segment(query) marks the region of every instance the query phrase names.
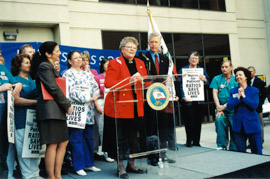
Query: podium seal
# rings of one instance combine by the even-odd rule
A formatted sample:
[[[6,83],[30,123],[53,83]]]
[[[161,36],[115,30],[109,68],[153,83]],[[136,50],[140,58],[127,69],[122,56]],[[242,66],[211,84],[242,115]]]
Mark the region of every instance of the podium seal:
[[[169,101],[169,91],[167,87],[164,84],[160,83],[155,83],[151,85],[147,91],[146,98],[147,96],[147,101],[150,107],[155,110],[163,110],[168,105]]]

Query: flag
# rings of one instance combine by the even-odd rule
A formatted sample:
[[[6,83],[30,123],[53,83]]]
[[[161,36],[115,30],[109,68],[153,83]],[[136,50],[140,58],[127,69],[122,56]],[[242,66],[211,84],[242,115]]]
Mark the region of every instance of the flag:
[[[161,37],[161,43],[160,52],[165,55],[168,56],[169,60],[169,64],[168,75],[173,74],[171,73],[177,74],[176,70],[173,63],[172,58],[168,50],[167,46],[157,25],[151,14],[151,11],[149,7],[149,1],[147,1],[147,5],[148,23],[148,40],[150,35],[152,32],[159,33]],[[149,45],[148,48],[149,50]]]
[[[173,74],[177,74],[175,67],[173,63],[172,58],[169,52],[166,44],[155,21],[152,16],[151,11],[149,7],[149,0],[147,1],[147,5],[148,23],[148,41],[149,39],[150,34],[155,32],[156,33],[160,34],[161,38],[161,41],[160,52],[168,57],[169,61],[168,75],[169,77]],[[168,78],[166,85],[169,90],[170,94],[173,96],[175,96],[175,90],[173,80],[174,82],[174,78],[170,80]],[[148,44],[148,48],[149,50],[149,46]]]

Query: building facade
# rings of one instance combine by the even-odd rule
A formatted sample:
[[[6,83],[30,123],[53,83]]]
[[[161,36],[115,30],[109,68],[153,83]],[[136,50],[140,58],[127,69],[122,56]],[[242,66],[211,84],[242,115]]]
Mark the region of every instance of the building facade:
[[[150,0],[150,7],[152,14],[160,29],[178,70],[187,63],[187,53],[195,50],[201,53],[200,65],[206,68],[207,73],[212,77],[220,73],[220,61],[227,59],[231,59],[233,63],[234,67],[241,66],[254,66],[258,74],[266,75],[267,85],[270,81],[270,72],[269,68],[270,64],[270,2],[267,0]],[[139,49],[147,49],[147,13],[146,0],[0,0],[0,34],[7,32],[12,32],[17,33],[16,41],[5,40],[4,35],[0,35],[0,42],[28,42],[53,40],[60,44],[65,45],[99,49],[118,49],[119,43],[122,38],[127,35],[134,36],[140,41]],[[214,106],[211,93],[209,90],[206,96],[208,103],[206,119],[211,120],[214,118],[213,112]]]

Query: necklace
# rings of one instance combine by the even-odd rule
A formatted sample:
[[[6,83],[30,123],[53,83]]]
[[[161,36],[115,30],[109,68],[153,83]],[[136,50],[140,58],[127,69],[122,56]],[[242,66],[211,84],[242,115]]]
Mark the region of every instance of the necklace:
[[[133,64],[133,60],[131,60],[127,62],[130,64]]]

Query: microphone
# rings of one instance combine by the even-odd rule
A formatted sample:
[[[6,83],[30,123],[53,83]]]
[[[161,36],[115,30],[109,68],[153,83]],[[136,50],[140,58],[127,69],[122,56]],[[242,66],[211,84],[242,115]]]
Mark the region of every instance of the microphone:
[[[150,61],[149,58],[144,54],[146,53],[141,52],[137,53],[140,55],[138,56],[141,56],[145,58],[148,62]]]
[[[151,75],[151,63],[149,59],[145,54],[146,53],[140,52],[138,54],[146,59],[148,63],[145,63],[148,75]]]

